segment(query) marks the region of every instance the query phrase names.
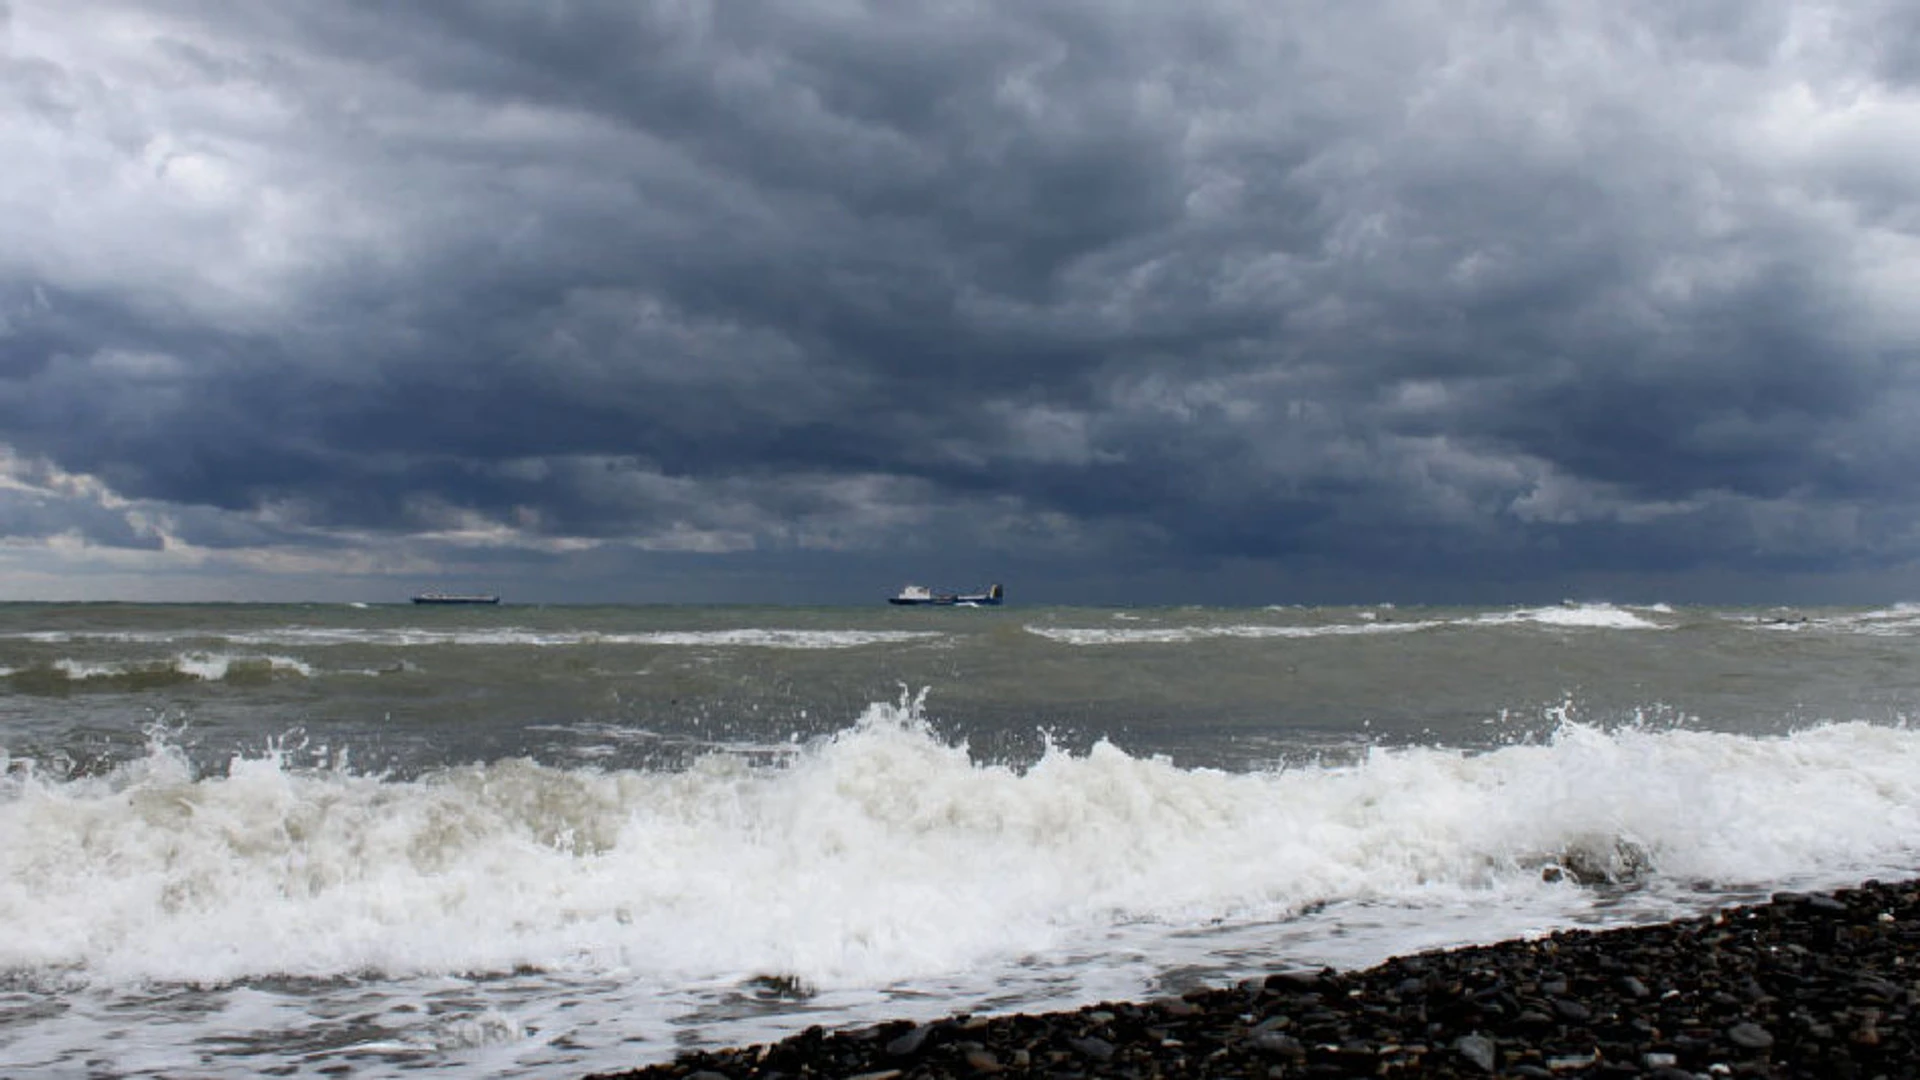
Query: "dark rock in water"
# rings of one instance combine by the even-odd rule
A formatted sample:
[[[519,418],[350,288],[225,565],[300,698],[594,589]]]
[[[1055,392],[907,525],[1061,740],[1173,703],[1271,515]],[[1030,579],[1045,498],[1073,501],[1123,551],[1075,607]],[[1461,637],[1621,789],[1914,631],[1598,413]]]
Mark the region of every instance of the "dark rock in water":
[[[1304,993],[1317,991],[1323,986],[1326,977],[1324,973],[1314,972],[1289,971],[1269,975],[1264,981],[1265,988],[1269,990]]]
[[[1659,925],[1607,931],[1562,931],[1543,938],[1394,959],[1366,972],[1291,972],[1143,1004],[1107,1003],[1057,1015],[965,1017],[918,1026],[898,1021],[835,1034],[815,1027],[769,1047],[699,1053],[619,1076],[679,1080],[869,1076],[913,1080],[981,1076],[1106,1077],[1605,1077],[1698,1080],[1702,1077],[1920,1078],[1920,883],[1870,884],[1833,895],[1779,893],[1772,903]]]
[[[1565,876],[1582,885],[1591,886],[1631,882],[1643,876],[1651,865],[1650,854],[1640,845],[1624,838],[1595,838],[1571,846],[1542,874],[1548,881],[1555,881]]]
[[[758,975],[746,983],[760,997],[802,1000],[813,996],[816,991],[799,978],[790,974],[768,975]]]

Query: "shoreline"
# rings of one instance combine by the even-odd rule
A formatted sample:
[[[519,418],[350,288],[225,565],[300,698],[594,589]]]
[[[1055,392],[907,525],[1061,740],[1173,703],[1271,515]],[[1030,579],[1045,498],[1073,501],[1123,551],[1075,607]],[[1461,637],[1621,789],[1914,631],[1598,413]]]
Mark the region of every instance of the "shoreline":
[[[816,1027],[773,1044],[694,1053],[633,1070],[592,1074],[587,1080],[728,1080],[815,1077],[909,1080],[925,1077],[1474,1077],[1821,1078],[1920,1077],[1920,879],[1817,893],[1776,893],[1772,900],[1665,923],[1603,930],[1565,930],[1539,937],[1397,957],[1363,971],[1287,972],[1142,1003],[1108,1002],[1057,1013],[957,1016],[918,1025],[902,1020],[831,1033]]]

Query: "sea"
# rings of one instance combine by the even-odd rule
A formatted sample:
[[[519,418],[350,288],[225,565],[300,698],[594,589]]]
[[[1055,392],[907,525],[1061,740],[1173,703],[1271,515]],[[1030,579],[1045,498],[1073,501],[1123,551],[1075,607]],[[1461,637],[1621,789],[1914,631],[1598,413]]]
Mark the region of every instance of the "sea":
[[[1789,610],[1567,602],[1539,607],[996,607],[533,606],[0,604],[0,1077],[566,1077],[660,1062],[686,1050],[768,1041],[804,1029],[1148,999],[1279,970],[1358,967],[1429,948],[1671,918],[1770,895],[1920,873],[1920,606]]]

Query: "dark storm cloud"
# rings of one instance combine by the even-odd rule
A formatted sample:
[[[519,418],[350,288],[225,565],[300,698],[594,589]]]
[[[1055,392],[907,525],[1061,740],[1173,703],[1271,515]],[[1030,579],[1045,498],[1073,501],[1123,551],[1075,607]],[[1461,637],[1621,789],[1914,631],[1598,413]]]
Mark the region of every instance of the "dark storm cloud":
[[[1899,7],[1759,3],[1470,5],[978,3],[899,9],[858,4],[222,4],[155,0],[103,5],[84,20],[60,4],[15,3],[0,80],[1,154],[24,165],[0,185],[0,426],[16,464],[97,480],[73,512],[136,522],[84,530],[99,544],[338,552],[457,542],[553,563],[607,541],[659,552],[898,551],[981,565],[1014,556],[1195,568],[1271,560],[1466,579],[1904,564],[1916,531],[1915,320],[1904,302],[1920,275],[1914,156],[1920,121]],[[5,517],[13,536],[57,535],[45,506]]]

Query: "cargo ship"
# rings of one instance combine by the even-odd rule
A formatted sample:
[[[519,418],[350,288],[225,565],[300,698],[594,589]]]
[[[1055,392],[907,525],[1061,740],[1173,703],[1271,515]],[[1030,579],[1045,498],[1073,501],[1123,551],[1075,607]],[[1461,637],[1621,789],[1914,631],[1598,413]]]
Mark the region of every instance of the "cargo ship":
[[[413,603],[419,605],[496,605],[500,603],[500,597],[492,594],[456,594],[429,592],[416,595],[411,598]]]
[[[1003,602],[1003,587],[996,583],[989,586],[985,593],[965,594],[936,592],[924,586],[910,584],[903,587],[899,593],[888,599],[890,604],[908,606],[997,606]]]

